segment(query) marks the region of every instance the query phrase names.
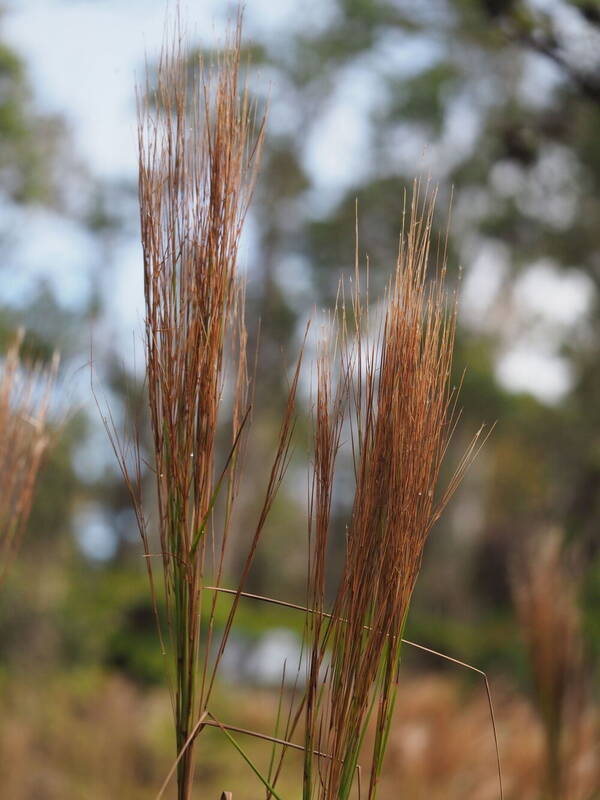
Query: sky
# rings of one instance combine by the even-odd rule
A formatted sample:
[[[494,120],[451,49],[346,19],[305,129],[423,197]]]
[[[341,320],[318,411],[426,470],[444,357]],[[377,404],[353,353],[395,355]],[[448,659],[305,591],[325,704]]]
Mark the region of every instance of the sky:
[[[93,175],[107,181],[135,181],[137,164],[134,85],[141,76],[146,53],[152,61],[162,42],[166,4],[159,0],[11,0],[3,17],[4,37],[26,60],[37,108],[62,115],[70,128],[75,151]],[[507,321],[506,345],[497,362],[498,377],[507,389],[530,391],[549,403],[560,399],[571,385],[567,363],[557,354],[556,333],[569,328],[585,311],[591,294],[582,274],[559,272],[548,262],[536,264],[520,278],[516,287],[516,315],[528,323],[519,327],[514,316]],[[8,223],[15,233],[10,264],[18,278],[10,284],[8,300],[30,291],[45,274],[56,288],[62,304],[76,306],[90,289],[88,274],[80,265],[94,263],[94,238],[76,224],[48,211],[27,209],[27,224]],[[320,196],[333,197],[358,174],[365,160],[364,105],[375,98],[367,65],[346,77],[335,90],[328,112],[306,141],[307,168],[320,179]],[[115,245],[111,308],[114,328],[121,334],[140,328],[143,308],[140,247],[134,224]],[[279,31],[325,24],[335,12],[332,3],[311,1],[302,5],[302,15],[292,0],[247,0],[246,33],[276,38]],[[466,267],[461,309],[465,323],[485,327],[505,270],[501,253],[483,251]],[[182,3],[192,39],[215,43],[223,35],[223,27],[216,16],[223,3],[215,0]],[[390,41],[390,62],[402,69],[403,50]],[[431,58],[426,45],[418,48],[404,64]],[[272,125],[283,124],[288,113],[274,105],[271,115]],[[462,119],[457,129],[468,132],[468,120]],[[5,221],[17,212],[6,208]]]
[[[26,57],[38,107],[44,110],[61,112],[71,126],[78,152],[100,178],[135,178],[136,166],[135,111],[134,85],[142,76],[146,53],[151,61],[160,49],[166,16],[166,3],[161,0],[12,0],[4,20],[5,37]],[[215,0],[204,0],[194,4],[195,27],[203,31],[205,40],[218,37],[223,29],[217,26],[214,10],[219,5]]]

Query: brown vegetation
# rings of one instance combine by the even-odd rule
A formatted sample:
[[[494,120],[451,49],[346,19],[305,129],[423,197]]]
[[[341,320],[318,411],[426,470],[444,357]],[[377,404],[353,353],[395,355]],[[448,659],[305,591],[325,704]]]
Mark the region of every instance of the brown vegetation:
[[[549,800],[567,800],[582,797],[577,755],[581,752],[580,742],[589,723],[584,712],[587,696],[587,690],[580,616],[577,599],[577,584],[573,570],[573,561],[558,532],[551,530],[538,535],[530,542],[515,565],[512,584],[517,615],[527,648],[536,701],[545,732],[545,792]]]
[[[172,761],[169,694],[162,690],[144,691],[120,677],[96,675],[48,678],[35,684],[16,676],[0,687],[3,721],[0,731],[0,759],[4,796],[13,800],[117,800],[146,800],[153,797]],[[481,691],[468,691],[451,677],[403,674],[398,689],[396,708],[380,782],[379,796],[384,800],[406,797],[412,800],[498,800],[498,788],[493,769],[493,745],[490,739],[487,703]],[[506,800],[541,800],[545,768],[544,731],[536,711],[524,697],[506,684],[496,690],[498,723],[502,749]],[[232,792],[234,800],[254,800],[261,795],[261,783],[251,775],[242,759],[232,758],[219,730],[203,731],[203,754],[196,771],[195,786],[199,796],[218,798],[224,786]],[[278,705],[278,693],[229,687],[215,692],[213,709],[222,720],[269,733]],[[581,747],[572,764],[580,778],[576,800],[591,800],[600,783],[595,711],[590,706],[583,711]],[[302,768],[300,754],[289,753],[289,768],[281,775],[281,795],[292,800],[302,795],[297,775]],[[268,764],[270,745],[244,737],[243,746],[257,764]],[[165,797],[175,797],[174,788]]]
[[[469,464],[479,434],[439,498],[436,493],[438,478],[454,422],[455,391],[450,384],[456,310],[448,306],[443,251],[432,279],[430,257],[434,195],[421,200],[416,184],[405,228],[401,233],[399,257],[383,305],[383,320],[378,331],[368,331],[368,297],[362,297],[357,263],[351,313],[352,332],[348,332],[345,308],[342,313],[341,378],[337,391],[332,390],[327,354],[321,357],[318,373],[313,500],[314,550],[311,567],[311,603],[318,613],[323,610],[331,493],[344,409],[350,405],[350,426],[356,484],[353,509],[348,525],[344,570],[330,617],[309,614],[312,655],[306,702],[304,797],[348,798],[357,779],[359,755],[372,712],[376,718],[376,734],[373,741],[368,796],[375,797],[395,702],[403,631],[427,536]],[[327,759],[313,757],[314,750],[328,754]]]
[[[196,735],[209,724],[220,725],[208,705],[217,670],[264,523],[287,462],[298,370],[297,366],[264,503],[215,660],[211,664],[215,595],[203,597],[208,575],[216,588],[220,584],[233,502],[236,495],[243,428],[249,414],[242,287],[235,271],[239,239],[253,184],[262,137],[262,122],[256,128],[246,92],[239,92],[240,18],[235,33],[214,71],[201,63],[190,79],[178,27],[159,61],[156,89],[141,102],[139,187],[146,309],[147,376],[156,478],[160,540],[173,677],[172,690],[176,731],[178,798],[188,800],[191,791]],[[385,296],[382,326],[375,334],[368,329],[369,298],[361,295],[358,257],[351,310],[341,310],[340,364],[332,365],[326,347],[319,359],[314,478],[311,505],[310,603],[316,612],[306,615],[312,653],[307,692],[288,729],[288,739],[305,709],[304,797],[348,798],[357,774],[358,758],[373,710],[377,719],[368,794],[375,797],[394,706],[403,629],[428,534],[473,456],[479,433],[442,494],[434,494],[454,421],[456,394],[450,383],[456,309],[448,306],[445,284],[445,252],[439,251],[435,275],[430,280],[430,251],[434,196],[421,197],[415,185],[394,273]],[[326,558],[335,463],[345,411],[349,410],[356,486],[343,573],[331,615],[324,617]],[[220,478],[215,479],[215,439],[226,370],[226,347],[229,340],[236,358],[231,450]],[[134,471],[113,429],[112,436],[134,502],[153,591],[152,550],[140,491],[141,459],[139,443]],[[202,602],[213,602],[205,637],[200,634]],[[216,530],[214,511],[225,482],[220,531]],[[342,377],[334,390],[331,377],[333,365]],[[280,769],[271,783],[261,777],[272,794]],[[224,727],[226,737],[245,755]]]
[[[49,368],[23,363],[20,354],[24,334],[21,330],[7,352],[0,377],[0,582],[4,576],[14,557],[21,536],[29,518],[37,475],[49,441],[47,426],[47,413],[58,364],[56,356]]]
[[[382,323],[374,331],[369,324],[369,296],[362,293],[358,255],[349,309],[342,291],[335,342],[323,343],[318,361],[313,476],[309,520],[309,582],[306,627],[311,659],[306,687],[289,713],[278,762],[273,755],[267,778],[232,735],[216,713],[211,700],[220,663],[261,534],[288,461],[300,362],[296,367],[261,510],[241,569],[227,621],[217,637],[215,615],[250,410],[243,286],[236,273],[239,241],[255,178],[263,128],[239,83],[241,18],[221,60],[213,68],[200,61],[190,75],[178,26],[159,60],[156,89],[148,89],[140,105],[139,187],[145,287],[147,376],[158,511],[159,553],[154,553],[141,492],[141,446],[136,440],[133,463],[113,428],[108,427],[133,499],[157,610],[152,561],[158,556],[162,562],[168,650],[177,757],[158,795],[162,796],[176,771],[178,800],[190,800],[194,778],[196,738],[209,729],[222,733],[266,787],[267,795],[277,797],[285,753],[299,747],[289,741],[303,729],[303,800],[346,800],[364,781],[369,799],[376,797],[394,717],[403,632],[427,537],[480,445],[479,430],[444,489],[437,488],[441,468],[456,421],[456,391],[451,376],[457,307],[447,301],[444,242],[433,256],[431,238],[435,196],[415,185],[401,233],[399,255],[382,304]],[[343,572],[329,613],[326,602],[327,557],[336,459],[344,426],[348,428],[355,474],[354,504],[348,521]],[[224,392],[232,393],[231,445],[223,467],[217,472],[215,442]],[[364,777],[359,766],[369,744]]]
[[[237,274],[237,258],[240,235],[251,195],[262,142],[263,121],[257,119],[246,90],[239,84],[241,15],[222,55],[213,66],[199,59],[190,72],[178,21],[160,57],[155,88],[146,87],[139,114],[139,191],[145,291],[147,379],[158,507],[159,555],[153,551],[141,490],[142,454],[139,439],[134,440],[133,454],[119,437],[111,418],[105,421],[131,495],[145,552],[152,595],[158,609],[152,560],[161,558],[168,634],[160,639],[167,654],[176,733],[178,800],[188,800],[192,789],[196,737],[211,716],[208,705],[239,600],[235,598],[227,622],[215,642],[214,618],[217,594],[203,591],[207,582],[218,586],[222,576],[247,420],[250,412],[244,316],[244,287]],[[291,386],[264,500],[239,577],[239,591],[243,590],[263,527],[287,465],[299,364]],[[229,389],[233,395],[230,452],[217,478],[215,444],[223,393]],[[205,630],[201,631],[202,607],[209,608]]]

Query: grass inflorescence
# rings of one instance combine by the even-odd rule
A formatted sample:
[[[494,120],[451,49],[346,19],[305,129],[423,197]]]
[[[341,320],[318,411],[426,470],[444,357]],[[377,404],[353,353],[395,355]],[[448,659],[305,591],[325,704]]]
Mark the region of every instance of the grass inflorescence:
[[[304,798],[346,799],[360,776],[359,757],[370,719],[375,718],[375,728],[368,781],[368,798],[375,796],[394,708],[403,632],[427,537],[462,476],[479,443],[478,433],[443,492],[438,491],[439,474],[455,422],[456,391],[450,383],[456,316],[456,304],[449,303],[445,283],[445,253],[438,250],[439,262],[431,275],[430,257],[434,194],[421,198],[419,184],[415,184],[395,267],[382,304],[381,323],[369,326],[368,295],[361,290],[358,259],[350,308],[341,300],[338,366],[333,370],[328,351],[324,349],[318,367],[311,525],[310,604],[320,613],[324,603],[327,544],[330,533],[329,518],[337,452],[344,415],[347,411],[355,478],[354,504],[347,524],[344,568],[329,617],[311,613],[307,620],[312,650],[306,702]],[[328,759],[314,758],[314,750],[328,753]],[[338,377],[337,387],[331,384],[334,372]]]
[[[48,411],[58,366],[58,358],[56,354],[48,367],[38,364],[30,365],[23,361],[21,354],[24,332],[19,330],[7,353],[0,376],[0,582],[14,557],[20,539],[29,518],[37,476],[50,440],[47,422]]]

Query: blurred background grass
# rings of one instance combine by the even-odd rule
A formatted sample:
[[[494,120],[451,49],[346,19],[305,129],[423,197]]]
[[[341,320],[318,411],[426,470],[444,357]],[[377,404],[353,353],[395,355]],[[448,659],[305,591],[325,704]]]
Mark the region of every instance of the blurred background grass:
[[[261,323],[255,414],[235,535],[242,546],[265,478],[260,471],[273,446],[288,374],[308,314],[334,300],[340,275],[353,266],[355,204],[358,200],[362,253],[369,253],[374,287],[381,286],[394,260],[404,189],[417,174],[439,183],[438,226],[444,233],[451,193],[450,276],[462,295],[456,361],[463,411],[455,454],[482,422],[499,424],[429,542],[406,636],[490,671],[498,697],[500,737],[509,798],[540,797],[544,754],[528,661],[512,608],[509,575],[514,557],[531,537],[558,530],[572,552],[584,633],[589,697],[597,696],[600,661],[600,224],[600,9],[595,0],[433,0],[416,4],[397,0],[333,0],[305,3],[248,0],[245,27],[251,89],[271,107],[263,166],[243,245],[252,339]],[[27,0],[4,5],[0,19],[0,246],[0,342],[4,349],[18,324],[27,326],[26,351],[47,360],[56,346],[64,356],[56,409],[69,415],[43,470],[24,546],[0,598],[0,770],[7,798],[142,798],[156,793],[172,758],[167,693],[137,533],[127,496],[89,390],[91,357],[96,382],[119,422],[130,407],[143,408],[141,321],[143,305],[137,223],[134,71],[156,58],[165,14],[161,1]],[[408,653],[382,796],[496,798],[494,757],[485,700],[479,683],[430,657]],[[281,665],[298,656],[301,621],[294,611],[243,603],[219,701],[226,720],[271,732]],[[251,576],[250,590],[302,603],[305,589],[308,420],[300,416],[294,458]],[[261,789],[213,731],[198,771],[204,797],[231,788],[235,798],[255,797]],[[218,48],[228,7],[216,2],[188,9],[191,39],[203,51]],[[599,756],[591,699],[584,714],[580,797],[591,797]],[[341,551],[350,493],[342,481],[333,508]],[[263,745],[247,743],[258,758],[269,758]],[[292,767],[285,786],[296,797]]]

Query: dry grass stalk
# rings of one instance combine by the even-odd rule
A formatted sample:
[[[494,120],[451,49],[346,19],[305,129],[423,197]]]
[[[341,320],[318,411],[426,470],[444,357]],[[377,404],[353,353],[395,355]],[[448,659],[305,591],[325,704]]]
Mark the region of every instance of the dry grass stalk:
[[[154,455],[166,610],[173,669],[172,688],[178,757],[177,774],[179,800],[189,799],[193,777],[194,743],[207,704],[231,622],[218,649],[217,664],[209,665],[216,597],[210,600],[209,625],[204,638],[200,630],[203,580],[207,573],[217,584],[221,577],[232,509],[237,490],[239,458],[249,408],[243,285],[237,275],[237,256],[242,227],[252,193],[262,141],[263,124],[239,83],[241,15],[221,57],[211,66],[199,59],[190,72],[179,21],[161,55],[154,89],[147,88],[139,106],[139,192],[145,288],[147,379]],[[231,452],[219,477],[215,473],[215,440],[226,371],[225,360],[230,342],[235,367]],[[147,528],[140,489],[141,461],[139,442],[133,467],[111,424],[111,436],[131,491],[146,555],[153,594],[154,586]],[[294,399],[292,394],[272,478],[265,502],[268,511],[285,462]],[[247,575],[262,526],[258,523],[241,580]],[[222,523],[217,531],[213,515],[218,502]]]
[[[178,800],[189,800],[192,788],[196,737],[207,724],[209,700],[240,598],[236,595],[218,643],[213,640],[217,594],[202,591],[207,582],[218,586],[222,577],[233,508],[238,488],[240,457],[250,411],[244,316],[244,286],[237,273],[237,256],[242,227],[253,190],[265,126],[240,82],[241,13],[222,54],[212,66],[199,59],[190,72],[179,24],[161,54],[154,90],[147,87],[139,107],[139,192],[144,269],[147,377],[158,507],[158,522],[172,676],[171,689],[176,732]],[[238,580],[239,593],[243,592],[262,530],[288,464],[300,365],[299,359],[291,386],[263,503]],[[141,489],[142,459],[140,443],[136,433],[132,451],[120,438],[110,415],[104,419],[132,498],[145,551],[152,594],[157,608],[150,542]],[[232,444],[224,465],[216,474],[215,442],[226,375],[233,375]],[[207,619],[206,630],[201,631],[201,618]],[[159,794],[165,792],[170,773]]]
[[[336,393],[331,387],[331,370],[326,354],[320,361],[316,410],[315,462],[311,509],[314,530],[310,576],[310,604],[319,613],[323,606],[325,564],[335,457],[339,443],[343,404],[340,395],[349,401],[356,483],[354,505],[348,525],[345,565],[330,619],[314,613],[307,622],[312,640],[311,664],[306,697],[304,799],[342,800],[350,795],[367,724],[374,712],[376,728],[367,796],[375,796],[393,710],[402,635],[427,536],[462,476],[477,447],[478,433],[440,498],[436,498],[437,480],[455,420],[455,393],[450,382],[457,309],[448,306],[445,285],[445,253],[438,254],[442,262],[431,281],[428,276],[434,196],[421,200],[416,184],[406,227],[402,232],[396,268],[385,298],[383,320],[375,339],[368,339],[368,299],[361,294],[358,265],[352,302],[352,331],[342,308],[341,379]],[[314,759],[313,750],[330,753],[331,759]]]
[[[49,403],[58,367],[58,358],[56,354],[49,368],[38,365],[30,366],[23,364],[20,353],[24,332],[20,330],[7,353],[0,378],[0,582],[14,557],[20,539],[29,518],[37,475],[49,442],[47,419]]]
[[[584,683],[583,650],[580,616],[577,601],[577,583],[569,567],[569,562],[562,538],[556,531],[551,530],[544,535],[536,536],[525,549],[520,560],[515,563],[512,578],[513,597],[521,629],[527,648],[536,697],[546,736],[546,796],[550,799],[579,797],[574,776],[569,769],[569,748],[575,746],[576,753],[583,710],[583,689]]]

